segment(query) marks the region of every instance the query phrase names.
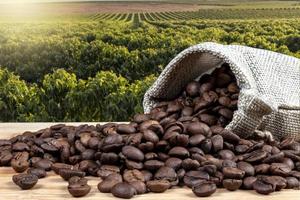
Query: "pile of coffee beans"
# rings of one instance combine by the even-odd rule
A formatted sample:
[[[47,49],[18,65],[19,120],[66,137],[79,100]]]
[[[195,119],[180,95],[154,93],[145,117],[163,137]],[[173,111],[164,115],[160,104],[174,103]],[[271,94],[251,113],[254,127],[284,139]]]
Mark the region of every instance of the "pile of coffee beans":
[[[226,63],[221,68],[216,69],[210,74],[203,75],[200,80],[189,82],[181,95],[175,100],[161,102],[147,114],[136,114],[130,123],[126,124],[109,123],[95,126],[83,125],[77,127],[60,124],[35,132],[27,132],[7,140],[0,140],[0,166],[11,166],[18,174],[13,176],[13,181],[22,189],[30,189],[37,183],[38,179],[46,177],[48,171],[52,170],[68,182],[68,191],[72,196],[80,197],[89,193],[91,189],[85,176],[96,176],[102,179],[98,185],[99,192],[110,193],[119,198],[128,198],[149,192],[160,193],[176,186],[188,186],[196,196],[203,197],[210,196],[220,187],[232,191],[239,189],[254,190],[261,194],[266,194],[286,188],[299,189],[300,171],[300,144],[289,138],[282,141],[270,142],[259,137],[244,139],[224,128],[232,119],[233,113],[237,108],[239,90],[236,80]]]

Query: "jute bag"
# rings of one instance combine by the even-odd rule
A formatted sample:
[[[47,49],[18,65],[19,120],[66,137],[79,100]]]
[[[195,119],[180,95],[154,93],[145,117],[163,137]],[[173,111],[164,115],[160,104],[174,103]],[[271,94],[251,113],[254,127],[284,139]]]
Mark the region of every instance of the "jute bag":
[[[236,77],[240,92],[238,104],[238,109],[234,114],[233,119],[226,128],[231,130],[245,138],[258,130],[272,133],[275,138],[280,139],[290,136],[300,140],[300,60],[296,58],[289,56],[265,50],[236,45],[224,45],[208,42],[210,43],[203,43],[187,48],[176,56],[166,67],[152,86],[148,90],[145,94],[143,104],[145,113],[149,112],[152,107],[159,101],[173,99],[179,94],[188,82],[199,77],[204,73],[208,73],[223,63],[228,63]]]

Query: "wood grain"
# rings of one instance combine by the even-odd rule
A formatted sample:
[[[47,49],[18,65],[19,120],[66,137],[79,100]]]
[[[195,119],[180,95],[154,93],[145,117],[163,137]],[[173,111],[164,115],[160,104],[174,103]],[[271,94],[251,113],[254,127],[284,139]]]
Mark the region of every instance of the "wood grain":
[[[60,177],[50,172],[46,178],[40,179],[36,186],[33,189],[25,191],[20,190],[11,180],[11,176],[15,173],[10,167],[2,167],[0,170],[0,200],[53,200],[76,199],[71,197],[67,190],[67,182],[63,181]],[[254,191],[240,191],[230,192],[224,189],[220,189],[208,199],[213,200],[266,200],[264,199],[273,200],[295,200],[300,199],[300,190],[284,190],[280,192],[276,192],[266,196],[256,194]],[[35,131],[53,125],[53,123],[0,123],[0,138],[8,138],[26,131]],[[193,194],[191,190],[187,188],[176,188],[166,191],[168,192],[157,194],[147,194],[136,196],[132,199],[141,200],[151,200],[155,199],[160,200],[183,200],[198,199]],[[104,200],[117,199],[110,194],[100,193],[97,188],[97,184],[100,182],[100,178],[94,177],[88,177],[89,183],[92,187],[92,191],[82,199],[91,200]],[[74,125],[78,125],[83,123],[68,123]],[[92,125],[96,123],[88,123]]]

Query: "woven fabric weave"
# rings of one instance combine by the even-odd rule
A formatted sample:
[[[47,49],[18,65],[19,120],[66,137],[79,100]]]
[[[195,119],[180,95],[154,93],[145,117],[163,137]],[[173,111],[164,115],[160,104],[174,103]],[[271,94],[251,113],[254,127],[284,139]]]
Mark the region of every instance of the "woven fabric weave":
[[[237,80],[238,85],[240,88],[240,94],[238,104],[238,109],[234,114],[233,119],[226,128],[231,130],[243,137],[247,137],[252,134],[257,130],[270,131],[278,140],[288,136],[293,137],[300,141],[300,59],[270,51],[237,45],[223,45],[215,43],[207,42],[190,47],[178,54],[166,67],[154,83],[145,94],[143,104],[145,113],[149,112],[159,101],[170,100],[177,97],[188,82],[217,67],[224,63],[228,63]]]

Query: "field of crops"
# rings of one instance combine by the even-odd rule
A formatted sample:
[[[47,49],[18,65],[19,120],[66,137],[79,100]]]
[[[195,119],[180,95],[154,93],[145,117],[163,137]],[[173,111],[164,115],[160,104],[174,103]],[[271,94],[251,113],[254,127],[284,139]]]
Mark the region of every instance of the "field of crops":
[[[225,44],[238,44],[267,49],[295,56],[300,58],[300,9],[296,7],[283,9],[276,8],[268,9],[219,9],[179,12],[100,13],[83,16],[80,20],[64,21],[55,20],[49,21],[18,23],[20,22],[0,22],[0,121],[125,121],[136,112],[142,112],[141,105],[143,94],[170,60],[183,49],[200,42],[213,41]]]
[[[198,11],[172,12],[151,12],[129,13],[104,13],[94,14],[88,17],[89,19],[97,21],[105,21],[109,20],[114,21],[120,21],[125,22],[134,21],[149,22],[166,21],[191,20],[214,20],[237,19],[265,19],[296,18],[300,18],[300,7],[295,7],[293,8],[276,8],[244,9],[202,9]]]

